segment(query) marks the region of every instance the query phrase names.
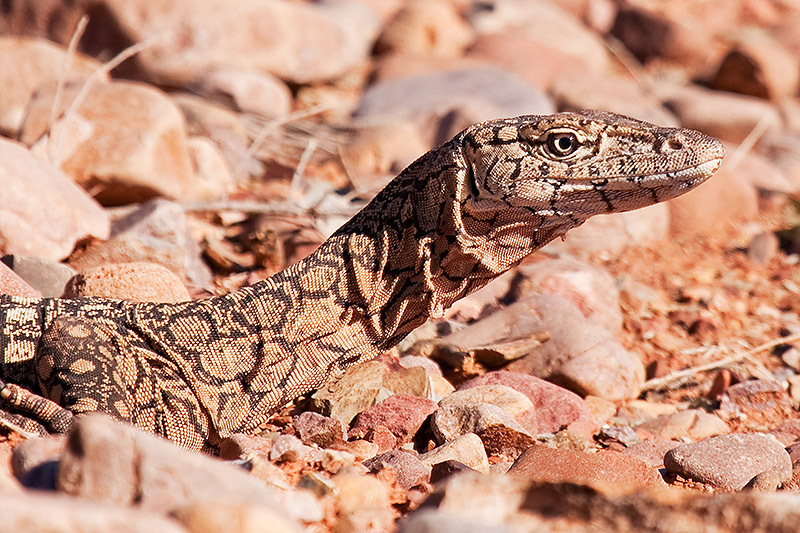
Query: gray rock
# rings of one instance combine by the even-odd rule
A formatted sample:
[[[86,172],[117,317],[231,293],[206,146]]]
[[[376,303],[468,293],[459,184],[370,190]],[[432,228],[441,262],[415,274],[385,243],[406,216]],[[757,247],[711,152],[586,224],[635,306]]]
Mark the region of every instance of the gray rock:
[[[425,453],[420,455],[419,459],[425,464],[431,466],[451,460],[457,461],[479,472],[485,473],[489,471],[489,464],[485,448],[479,436],[473,433],[467,433],[451,441],[441,445]]]
[[[397,449],[381,454],[364,462],[364,466],[372,473],[376,473],[386,468],[391,468],[395,472],[397,484],[406,490],[410,489],[415,486],[425,483],[430,479],[430,467],[426,466],[417,456],[409,452]]]
[[[668,471],[727,490],[740,490],[756,476],[768,471],[775,471],[780,482],[787,482],[792,476],[792,461],[782,445],[772,438],[761,434],[747,434],[736,433],[714,437],[695,443],[681,445],[667,452],[664,459],[664,465]]]
[[[373,361],[352,367],[338,379],[321,387],[313,394],[311,399],[314,409],[324,415],[337,418],[348,425],[356,415],[371,405],[381,388],[384,372],[382,363]]]

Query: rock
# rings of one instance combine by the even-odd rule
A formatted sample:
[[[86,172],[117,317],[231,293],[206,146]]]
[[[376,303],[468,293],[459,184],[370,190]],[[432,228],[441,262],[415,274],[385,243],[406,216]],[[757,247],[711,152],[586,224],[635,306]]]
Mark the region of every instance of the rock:
[[[708,89],[696,86],[675,87],[671,86],[660,86],[659,91],[660,97],[665,106],[678,117],[681,126],[698,130],[715,137],[738,143],[742,142],[763,119],[766,129],[777,128],[780,123],[779,114],[773,106],[761,99],[755,97]],[[716,180],[709,180],[710,184]]]
[[[616,286],[614,278],[607,270],[589,265],[569,258],[550,259],[522,265],[516,269],[516,274],[512,282],[509,296],[516,301],[532,295],[542,293],[557,294],[573,302],[581,311],[584,316],[602,325],[613,334],[618,334],[622,327],[622,315],[619,302],[619,291]]]
[[[4,139],[0,139],[0,173],[3,183],[3,200],[0,206],[0,253],[29,256],[58,261],[69,255],[78,241],[88,236],[104,239],[108,237],[110,224],[108,214],[66,175],[39,159],[21,145]]]
[[[514,417],[532,434],[555,433],[563,429],[569,429],[582,436],[589,438],[594,428],[588,408],[583,400],[575,394],[562,388],[530,375],[505,371],[496,371],[487,373],[462,384],[460,390],[483,385],[505,385],[526,395],[532,404],[532,408],[528,411]]]
[[[643,461],[635,457],[611,451],[601,451],[594,453],[587,453],[569,449],[556,449],[537,443],[521,454],[510,469],[509,474],[521,475],[539,481],[580,483],[585,484],[601,484],[626,487],[630,488],[660,486],[663,482],[657,470],[649,466]]]
[[[796,94],[800,80],[800,68],[793,53],[788,50],[779,42],[768,34],[758,35],[754,34],[736,43],[722,60],[710,80],[709,86],[715,89],[743,94],[777,101]]]
[[[278,435],[274,440],[269,453],[269,460],[275,462],[287,462],[292,463],[309,461],[314,455],[315,449],[305,445],[300,439],[292,435]]]
[[[127,216],[114,223],[111,238],[104,242],[89,247],[81,254],[73,258],[70,263],[73,268],[82,271],[109,263],[126,263],[144,261],[158,264],[187,279],[190,284],[199,287],[207,287],[211,285],[211,273],[200,257],[199,247],[189,234],[188,220],[182,208],[178,204],[162,199],[154,199],[144,204]]]
[[[544,114],[552,112],[553,108],[546,96],[515,76],[497,68],[483,67],[441,72],[425,75],[412,76],[379,82],[367,88],[354,114],[357,118],[374,122],[401,120],[413,122],[423,133],[433,132],[434,136],[425,139],[426,144],[435,145],[445,141],[456,131],[472,123],[500,116],[513,116],[521,114]],[[429,129],[449,114],[451,122],[457,122],[459,126],[452,125],[441,131]],[[455,121],[455,112],[461,112],[462,119]],[[439,125],[440,129],[448,124]]]
[[[27,439],[15,446],[12,452],[10,464],[13,474],[25,487],[51,490],[55,490],[55,477],[58,466],[58,461],[65,445],[65,436],[60,435],[43,438]]]
[[[249,455],[260,455],[268,458],[272,448],[273,440],[265,437],[243,434],[234,434],[229,437],[222,440],[220,444],[220,458],[227,460],[236,460],[241,459]]]
[[[10,268],[27,283],[37,290],[44,297],[61,297],[68,281],[76,274],[75,270],[67,265],[50,260],[34,257],[8,255],[0,259],[4,264]]]
[[[399,529],[399,533],[424,533],[447,532],[472,533],[511,533],[515,531],[510,525],[496,524],[490,524],[456,516],[450,514],[427,509],[412,513]]]
[[[671,218],[670,231],[672,235],[694,236],[723,228],[735,222],[753,220],[758,214],[758,197],[755,188],[744,180],[735,169],[728,170],[724,163],[714,177],[694,190],[668,203]]]
[[[473,433],[467,433],[437,447],[419,456],[420,460],[425,464],[431,466],[447,461],[454,460],[459,462],[479,472],[485,473],[489,471],[489,463],[484,445],[480,437]]]
[[[374,47],[378,53],[395,53],[453,58],[460,57],[472,38],[471,29],[458,14],[453,4],[445,1],[412,0],[401,7],[385,26]]]
[[[447,461],[436,463],[431,467],[430,483],[434,484],[453,475],[466,472],[477,472],[477,470],[473,469],[457,460],[447,460]]]
[[[403,450],[391,450],[391,451],[381,454],[364,462],[364,466],[372,473],[376,473],[384,469],[391,468],[395,473],[395,479],[398,485],[404,489],[408,490],[414,487],[428,482],[430,475],[430,468],[425,465],[418,457],[411,453]]]
[[[654,438],[636,443],[624,449],[621,453],[639,458],[652,468],[663,468],[664,458],[665,454],[670,450],[682,444],[676,441]]]
[[[340,76],[365,61],[378,29],[376,18],[367,7],[355,2],[298,3],[273,0],[248,0],[237,3],[235,11],[222,0],[207,0],[202,2],[178,1],[149,2],[147,10],[141,11],[136,5],[121,1],[110,1],[105,4],[112,24],[125,29],[130,42],[154,40],[154,44],[136,56],[139,65],[151,82],[168,86],[183,86],[203,79],[205,73],[224,68],[268,72],[292,83],[303,84],[328,80]]]
[[[428,417],[438,408],[437,404],[431,400],[400,393],[390,396],[381,402],[359,413],[347,436],[351,439],[356,438],[366,438],[371,441],[370,434],[377,428],[381,426],[389,430],[396,439],[395,447],[409,442]]]
[[[374,531],[390,531],[394,520],[395,516],[390,504],[389,494],[385,485],[375,477],[350,474],[333,476],[332,481],[336,489],[334,493],[339,513],[339,520],[335,526],[335,531],[344,533]]]
[[[42,295],[21,278],[3,263],[0,263],[0,294],[5,294],[15,296],[38,298]]]
[[[690,409],[671,414],[663,415],[638,425],[637,430],[643,430],[660,439],[669,440],[678,440],[682,438],[688,438],[694,440],[699,440],[731,432],[726,423],[717,417],[699,409]]]
[[[292,519],[312,522],[322,520],[322,511],[315,499],[302,491],[276,491],[240,469],[202,455],[181,449],[167,441],[112,420],[100,414],[90,414],[77,419],[68,436],[66,447],[62,455],[57,477],[57,488],[62,492],[90,500],[110,502],[120,505],[137,505],[138,509],[166,513],[193,503],[209,502],[264,506]]]
[[[645,380],[645,372],[643,364],[639,356],[623,348],[612,345],[599,353],[583,353],[567,361],[556,371],[550,376],[550,380],[583,396],[591,395],[610,400],[617,400],[635,397],[639,395],[641,387]]]
[[[508,387],[501,385],[478,386],[455,392],[442,400],[431,420],[431,429],[438,442],[444,443],[469,433],[476,433],[483,442],[487,452],[516,456],[533,443],[534,439],[530,432],[513,418],[528,412],[533,405],[526,396]]]
[[[432,380],[428,376],[426,369],[419,367],[406,368],[385,374],[383,381],[383,388],[393,394],[405,394],[422,398],[432,399],[433,393],[431,388],[432,384]]]
[[[467,58],[479,60],[501,67],[524,79],[536,88],[546,91],[559,78],[587,72],[604,72],[605,62],[594,63],[587,57],[566,53],[547,43],[538,40],[522,27],[498,33],[483,34],[477,37],[467,51]]]
[[[118,81],[103,83],[94,83],[74,110],[69,109],[81,91],[81,85],[65,86],[60,106],[56,110],[57,119],[50,127],[55,91],[39,92],[31,103],[21,129],[20,140],[29,145],[38,144],[37,148],[47,153],[66,173],[104,205],[117,205],[143,201],[158,196],[192,200],[218,197],[223,191],[204,189],[206,184],[195,177],[191,164],[187,143],[185,122],[180,111],[164,93],[150,86],[138,82]]]
[[[225,157],[220,149],[212,140],[204,137],[188,137],[187,142],[187,147],[198,189],[209,191],[208,197],[221,197],[233,189],[234,180]]]
[[[3,66],[0,70],[0,84],[4,89],[0,95],[0,133],[8,137],[15,138],[24,118],[26,109],[35,91],[47,86],[54,85],[61,79],[65,82],[85,81],[100,67],[100,63],[93,59],[78,53],[71,57],[67,56],[66,50],[45,39],[7,35],[0,37],[0,57],[3,57]]]
[[[381,387],[384,373],[383,365],[379,362],[374,361],[352,367],[338,379],[323,386],[314,393],[311,398],[312,405],[316,411],[324,415],[336,418],[347,424],[359,413],[363,411],[371,405]]]
[[[137,508],[129,508],[47,493],[31,491],[19,494],[4,492],[0,502],[0,512],[3,516],[4,526],[10,531],[44,532],[53,533],[94,533],[102,531],[113,531],[121,533],[147,533],[155,531],[162,533],[187,533],[186,529],[170,518]]]
[[[559,109],[567,110],[594,109],[602,109],[619,113],[639,119],[665,126],[677,125],[675,117],[665,110],[653,96],[644,92],[641,86],[633,80],[603,73],[598,74],[582,73],[562,77],[555,81],[550,89]]]
[[[800,185],[797,181],[792,179],[787,171],[771,158],[757,152],[751,151],[744,152],[735,145],[726,146],[730,154],[738,154],[735,158],[730,156],[727,164],[730,172],[735,172],[746,181],[758,189],[771,192],[790,194],[797,190]],[[791,151],[791,143],[786,147],[786,134],[782,136],[784,146],[791,155],[788,157],[796,157]],[[800,107],[797,113],[800,114]]]
[[[679,20],[675,17],[670,17],[668,10],[651,10],[638,5],[625,5],[618,10],[610,34],[623,43],[628,50],[640,61],[644,63],[654,60],[665,60],[683,65],[697,71],[708,65],[713,58],[717,47],[704,29],[697,24],[691,26],[686,24],[690,21]]]
[[[669,238],[670,218],[668,204],[660,203],[640,209],[628,212],[594,216],[582,225],[568,232],[563,240],[558,239],[550,242],[542,248],[542,252],[557,255],[569,254],[582,259],[587,259],[593,255],[598,254],[605,258],[616,258],[632,247],[655,245]]]
[[[779,248],[779,238],[772,232],[762,232],[753,236],[748,243],[746,247],[748,260],[757,265],[765,265],[774,257],[778,254]]]
[[[771,470],[758,474],[749,481],[742,490],[747,490],[757,492],[775,492],[780,485],[786,480],[781,478],[780,474],[777,471]]]
[[[672,449],[665,455],[664,464],[667,471],[708,484],[724,490],[740,490],[757,475],[764,472],[773,471],[777,473],[780,482],[788,481],[792,474],[792,464],[788,454],[779,443],[772,438],[761,434],[750,434],[734,433],[713,437],[696,443],[684,444]]]
[[[216,533],[227,531],[238,533],[300,533],[304,529],[296,522],[289,519],[276,510],[258,506],[241,505],[230,503],[204,502],[185,506],[174,513],[174,518],[179,522],[191,533]]]
[[[785,419],[793,417],[792,402],[788,394],[777,381],[769,380],[750,380],[730,386],[721,396],[719,411],[721,415],[747,419],[747,423],[757,427],[772,428]]]
[[[238,110],[247,113],[253,113],[267,118],[282,117],[287,116],[292,110],[293,99],[292,94],[288,86],[278,78],[262,70],[247,70],[221,67],[203,77],[199,84],[199,91],[210,97],[226,97],[231,99]]]
[[[85,297],[92,296],[150,302],[178,302],[190,300],[190,295],[179,277],[165,267],[154,263],[138,262],[103,265],[87,269],[73,277],[67,285],[63,293],[65,298]]]
[[[314,444],[322,448],[328,448],[336,444],[345,442],[347,440],[346,429],[342,421],[336,418],[328,417],[309,411],[302,413],[293,419],[293,426],[298,435],[303,442],[308,445]]]

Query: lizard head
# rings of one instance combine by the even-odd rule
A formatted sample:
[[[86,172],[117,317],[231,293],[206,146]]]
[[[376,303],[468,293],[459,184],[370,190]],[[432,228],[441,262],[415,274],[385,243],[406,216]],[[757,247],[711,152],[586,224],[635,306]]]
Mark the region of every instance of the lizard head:
[[[481,123],[464,130],[462,139],[464,155],[470,171],[465,185],[467,202],[480,211],[518,207],[541,216],[562,218],[568,217],[578,222],[597,214],[632,210],[679,196],[708,179],[718,169],[726,150],[720,141],[693,130],[661,127],[613,113],[594,111],[583,111],[578,113],[562,113],[546,116],[524,116]]]

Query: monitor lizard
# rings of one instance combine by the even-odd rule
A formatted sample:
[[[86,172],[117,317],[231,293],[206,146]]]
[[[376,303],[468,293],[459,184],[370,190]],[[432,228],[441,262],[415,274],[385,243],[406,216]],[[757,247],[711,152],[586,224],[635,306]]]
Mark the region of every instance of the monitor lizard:
[[[446,143],[424,154],[389,183],[375,198],[308,257],[268,279],[226,295],[173,304],[143,303],[102,298],[44,299],[0,296],[0,395],[6,411],[41,423],[51,431],[66,431],[77,413],[101,411],[194,449],[214,449],[226,437],[237,432],[253,432],[279,407],[322,385],[350,367],[373,358],[392,347],[431,317],[441,317],[448,307],[522,261],[529,254],[597,214],[623,212],[671,199],[701,184],[717,170],[726,152],[721,142],[693,130],[662,127],[608,112],[586,111],[493,120],[471,126]]]

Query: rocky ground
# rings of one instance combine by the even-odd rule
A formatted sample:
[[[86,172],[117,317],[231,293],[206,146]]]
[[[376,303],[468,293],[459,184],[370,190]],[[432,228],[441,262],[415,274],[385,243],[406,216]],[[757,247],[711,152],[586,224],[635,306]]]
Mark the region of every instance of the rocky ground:
[[[726,141],[730,152],[717,177],[683,198],[636,212],[595,218],[419,330],[395,350],[277,413],[260,436],[237,435],[223,443],[219,459],[190,452],[97,415],[83,418],[66,437],[33,438],[5,429],[0,451],[10,467],[0,474],[0,515],[8,531],[308,531],[497,532],[540,531],[795,531],[800,520],[800,208],[800,5],[790,0],[482,0],[335,0],[320,2],[263,0],[15,1],[4,3],[0,20],[0,252],[0,288],[5,293],[50,296],[98,295],[156,301],[176,301],[223,293],[265,278],[307,254],[409,162],[469,124],[489,118],[584,108],[607,109],[658,123],[696,128]]]

